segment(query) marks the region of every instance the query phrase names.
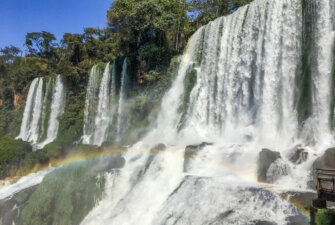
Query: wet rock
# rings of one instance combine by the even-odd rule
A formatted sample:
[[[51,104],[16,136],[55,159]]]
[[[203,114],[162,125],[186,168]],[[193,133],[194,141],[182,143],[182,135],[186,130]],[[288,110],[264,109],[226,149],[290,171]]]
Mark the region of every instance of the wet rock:
[[[125,163],[125,159],[121,156],[108,156],[110,157],[105,157],[100,159],[100,162],[92,167],[93,170],[97,173],[109,172],[110,171],[113,169],[119,169],[124,167]]]
[[[273,222],[262,220],[258,220],[256,221],[252,221],[251,224],[256,225],[276,225],[278,224]]]
[[[125,157],[118,156],[116,157],[112,157],[108,160],[107,171],[110,171],[112,169],[119,169],[124,167],[125,166],[125,162],[126,162],[124,158]]]
[[[307,209],[311,207],[313,199],[317,198],[317,194],[313,192],[295,192],[291,191],[289,192],[281,193],[280,195],[283,199],[287,199],[292,203],[297,206]]]
[[[275,182],[277,180],[283,176],[288,175],[290,170],[290,167],[280,158],[279,158],[271,164],[268,169],[266,173],[266,182],[271,183]]]
[[[259,153],[258,164],[258,181],[261,182],[268,182],[267,175],[268,169],[270,168],[271,164],[275,162],[277,159],[281,159],[281,156],[279,152],[274,151],[267,149],[261,149],[263,150]]]
[[[290,156],[289,160],[294,163],[296,164],[300,164],[306,161],[307,161],[308,157],[308,152],[304,150],[306,149],[300,148],[294,150],[293,155]]]
[[[35,186],[31,187],[30,187],[15,194],[10,198],[0,200],[0,224],[6,225],[7,224],[14,224],[19,225],[23,224],[20,218],[20,212],[27,202],[32,194],[36,189],[38,185]]]
[[[212,143],[202,142],[201,144],[197,145],[192,145],[186,146],[185,151],[185,158],[192,157],[194,156],[201,150],[205,147],[209,145],[212,145]]]
[[[213,221],[208,224],[211,225],[221,224],[222,221],[224,221],[224,219],[228,217],[235,212],[233,211],[235,210],[228,210],[224,212],[223,212],[216,217]]]
[[[157,145],[152,148],[151,147],[151,152],[157,153],[158,152],[166,150],[166,146],[163,144],[161,143]]]
[[[29,198],[20,212],[20,218],[21,224],[28,225],[62,224],[71,224],[76,225],[80,223],[88,213],[92,210],[96,203],[102,199],[105,187],[106,177],[96,169],[102,164],[104,164],[103,168],[107,169],[108,162],[113,162],[113,158],[109,159],[94,159],[70,164],[56,169],[52,172],[46,175],[43,180],[38,186],[34,192]],[[117,174],[117,171],[112,171],[111,174]]]
[[[310,224],[308,220],[306,219],[307,218],[301,215],[296,215],[298,216],[291,216],[286,219],[287,223],[287,225],[308,225]]]
[[[323,155],[317,159],[316,160],[313,164],[313,169],[320,168],[328,168],[335,169],[335,148],[330,148],[325,151],[324,155]]]
[[[309,183],[308,184],[309,188],[315,189],[316,187],[316,178],[315,173],[316,169],[326,169],[324,168],[331,169],[335,169],[335,148],[328,148],[323,155],[315,160],[313,164],[311,169],[310,176],[311,178]]]
[[[209,145],[212,145],[212,143],[202,142],[201,144],[197,145],[192,145],[186,146],[185,150],[184,159],[184,172],[188,172],[187,171],[189,167],[189,160],[195,157],[198,153],[200,151],[205,147]]]

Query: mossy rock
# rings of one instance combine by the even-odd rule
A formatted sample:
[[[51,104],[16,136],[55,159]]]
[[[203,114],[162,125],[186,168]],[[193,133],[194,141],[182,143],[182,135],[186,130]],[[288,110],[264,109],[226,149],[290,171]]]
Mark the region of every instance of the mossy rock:
[[[104,190],[105,182],[104,172],[110,171],[114,168],[117,168],[121,165],[122,157],[104,157],[99,159],[89,160],[84,162],[74,163],[57,169],[45,177],[43,181],[29,199],[21,214],[21,220],[24,225],[43,225],[47,224],[54,225],[74,225],[79,224],[101,198]]]
[[[53,142],[51,143],[50,143],[44,147],[43,151],[47,152],[46,153],[47,158],[52,159],[54,159],[62,156],[63,154],[63,148],[61,144],[62,143],[57,142]]]

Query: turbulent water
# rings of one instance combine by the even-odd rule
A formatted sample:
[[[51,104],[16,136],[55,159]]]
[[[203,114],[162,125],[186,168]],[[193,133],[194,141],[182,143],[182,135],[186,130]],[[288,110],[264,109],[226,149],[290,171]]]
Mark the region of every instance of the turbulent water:
[[[60,75],[46,79],[40,78],[35,78],[30,86],[25,107],[19,136],[17,138],[30,142],[37,148],[43,148],[47,144],[55,140],[58,134],[59,118],[64,111],[66,95],[64,86],[62,81],[62,77]]]
[[[118,108],[117,125],[117,132],[116,141],[119,142],[120,142],[123,132],[127,125],[125,124],[127,123],[126,118],[127,120],[124,110],[125,104],[125,100],[128,80],[127,79],[127,58],[125,58],[123,64],[123,68],[122,72],[121,81],[120,95]]]
[[[83,143],[101,146],[105,141],[114,136],[115,141],[120,141],[124,125],[125,116],[123,111],[124,109],[125,94],[127,85],[127,59],[125,58],[123,63],[121,79],[120,83],[121,85],[120,89],[119,102],[115,104],[116,98],[116,87],[117,83],[116,64],[114,60],[112,71],[111,71],[109,62],[106,66],[103,75],[97,66],[94,66],[91,71],[87,90],[86,99],[85,111],[84,128]],[[115,117],[116,122],[112,121]]]
[[[156,124],[145,138],[134,146],[125,154],[126,166],[118,173],[109,173],[105,197],[87,216],[81,224],[142,224],[255,224],[259,221],[267,221],[286,225],[288,217],[300,214],[297,210],[284,200],[257,184],[257,158],[262,148],[268,148],[280,152],[283,158],[269,168],[268,174],[279,189],[306,190],[312,161],[329,146],[334,145],[332,127],[332,81],[333,51],[335,39],[335,8],[333,0],[312,1],[290,0],[256,0],[249,5],[242,7],[231,15],[220,18],[199,29],[190,40],[183,56],[177,76],[171,88],[165,95]],[[296,165],[287,160],[297,146],[302,146],[309,154],[308,160],[300,165]],[[211,142],[191,158],[185,158],[185,145],[198,144],[204,141]],[[163,143],[168,146],[166,150],[146,150],[159,143]],[[310,101],[304,102],[306,90],[310,93]],[[184,171],[184,164],[188,160],[188,169]],[[309,56],[307,61],[305,54]]]

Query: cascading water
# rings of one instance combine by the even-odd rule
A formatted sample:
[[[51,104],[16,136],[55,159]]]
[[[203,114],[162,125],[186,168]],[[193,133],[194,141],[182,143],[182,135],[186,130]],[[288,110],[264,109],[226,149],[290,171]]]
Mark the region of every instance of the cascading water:
[[[331,106],[333,98],[332,93],[333,84],[332,83],[332,74],[333,60],[332,62],[335,36],[335,25],[334,16],[335,6],[333,1],[322,1],[314,2],[312,1],[309,5],[313,17],[318,18],[313,27],[313,41],[312,45],[314,50],[313,55],[316,62],[311,71],[312,83],[312,116],[305,122],[303,137],[307,140],[318,142],[318,144],[329,144],[333,138],[331,131]]]
[[[83,143],[85,144],[102,145],[104,141],[106,141],[109,136],[109,129],[113,122],[115,93],[116,77],[115,61],[113,64],[112,77],[110,73],[110,63],[107,64],[101,78],[101,72],[97,66],[93,66],[91,71],[87,90],[86,99],[85,111],[84,128]]]
[[[84,124],[83,133],[83,143],[86,144],[90,144],[92,141],[92,139],[94,132],[95,127],[94,126],[95,122],[96,110],[95,111],[96,104],[99,88],[99,71],[97,66],[96,65],[92,67],[87,88],[85,104]]]
[[[35,78],[30,86],[28,94],[25,108],[21,125],[20,133],[18,137],[16,138],[20,138],[26,141],[28,140],[28,133],[30,129],[30,123],[33,109],[35,101],[34,100],[36,96],[37,95],[35,95],[38,84],[40,82],[40,78]]]
[[[54,89],[52,95],[52,99],[50,107],[50,112],[48,124],[47,129],[46,138],[43,142],[39,144],[38,148],[43,148],[46,144],[50,143],[56,139],[57,137],[59,125],[59,117],[64,113],[66,96],[65,92],[65,88],[62,81],[62,76],[58,75],[55,80]]]
[[[106,66],[101,82],[99,96],[99,100],[96,118],[95,119],[95,128],[94,139],[94,143],[98,145],[101,145],[106,138],[106,132],[110,123],[111,123],[112,118],[113,118],[110,112],[110,80],[110,71],[109,62]]]
[[[31,142],[35,148],[39,149],[44,147],[47,144],[55,140],[57,136],[59,124],[59,118],[62,114],[64,112],[66,95],[64,86],[62,80],[62,78],[59,74],[58,76],[49,78],[45,87],[43,86],[44,80],[43,78],[35,78],[31,85],[28,94],[19,136],[16,138]]]
[[[125,127],[126,127],[126,119],[124,113],[125,101],[127,85],[127,58],[125,58],[123,63],[122,70],[121,82],[120,95],[118,107],[117,126],[117,132],[116,141],[119,142],[121,141],[121,137]]]
[[[27,138],[23,137],[23,140],[36,144],[39,138],[39,131],[40,119],[42,110],[43,102],[43,79],[41,78],[40,77],[39,81],[34,98],[34,104],[32,112],[30,126]],[[26,106],[29,107],[31,106]]]
[[[232,15],[220,18],[199,29],[190,40],[181,62],[177,76],[172,86],[163,99],[161,109],[156,125],[146,137],[125,153],[126,165],[122,170],[108,175],[105,197],[87,216],[81,224],[139,224],[143,225],[150,224],[256,224],[260,221],[267,221],[279,224],[287,224],[288,217],[298,215],[297,210],[284,200],[256,183],[256,162],[261,148],[269,148],[280,152],[283,158],[275,163],[268,172],[273,178],[276,185],[282,185],[289,189],[301,189],[306,190],[309,170],[316,155],[322,154],[321,150],[333,143],[330,120],[332,95],[331,89],[334,39],[334,21],[335,13],[333,0],[322,0],[315,3],[314,26],[314,44],[310,50],[318,60],[312,67],[312,114],[304,121],[299,121],[298,102],[300,98],[298,89],[301,85],[301,75],[303,68],[304,35],[303,14],[306,1],[294,0],[256,0],[249,5],[242,7]],[[300,165],[293,165],[287,158],[296,144],[303,146],[310,152],[308,160]],[[185,158],[184,149],[186,145],[199,143],[203,141],[212,142],[197,152],[190,158]],[[169,147],[165,150],[145,150],[159,143],[163,143]],[[190,161],[187,171],[183,170],[184,163]],[[306,132],[312,132],[314,137],[310,141]]]

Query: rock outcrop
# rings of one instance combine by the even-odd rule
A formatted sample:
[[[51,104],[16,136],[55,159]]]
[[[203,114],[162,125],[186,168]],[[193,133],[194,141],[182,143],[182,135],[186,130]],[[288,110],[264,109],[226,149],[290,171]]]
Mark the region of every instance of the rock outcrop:
[[[335,169],[335,148],[328,148],[323,155],[315,160],[312,166],[310,176],[311,176],[311,180],[308,184],[309,187],[313,189],[316,187],[316,181],[315,170],[319,168],[322,169]]]
[[[153,153],[157,153],[161,151],[164,151],[166,149],[166,145],[161,143],[156,145],[152,148],[151,149],[152,154]]]
[[[212,145],[212,143],[202,142],[201,144],[197,145],[192,145],[186,146],[185,150],[184,159],[184,172],[188,172],[187,171],[189,168],[190,160],[196,156],[203,148],[209,145]]]
[[[267,149],[261,149],[263,150],[259,153],[258,164],[258,181],[261,182],[269,182],[269,180],[267,174],[270,167],[276,160],[281,159],[281,156],[279,152],[274,151]]]
[[[313,164],[313,169],[320,168],[328,168],[335,169],[335,148],[328,148],[323,155],[317,159],[316,160]]]
[[[306,161],[307,161],[308,157],[308,152],[304,150],[306,149],[301,148],[297,148],[290,157],[289,159],[292,163],[296,164],[300,164]]]

